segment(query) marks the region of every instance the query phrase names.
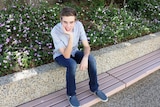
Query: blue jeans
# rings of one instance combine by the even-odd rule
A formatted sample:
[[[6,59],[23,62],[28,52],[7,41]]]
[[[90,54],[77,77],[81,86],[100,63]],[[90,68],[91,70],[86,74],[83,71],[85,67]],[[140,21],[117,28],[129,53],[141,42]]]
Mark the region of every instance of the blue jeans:
[[[77,66],[78,63],[79,65],[84,55],[85,54],[81,51],[77,51],[75,55],[75,57],[67,58],[69,59],[67,59],[63,57],[65,56],[61,55],[55,58],[55,60],[58,64],[67,68],[66,75],[66,82],[67,94],[68,96],[72,96],[76,94],[75,90],[76,91],[75,75]],[[97,90],[98,90],[98,86],[99,86],[97,82],[97,76],[96,61],[93,56],[89,55],[88,62],[88,73],[90,81],[89,82],[90,90],[93,92]]]

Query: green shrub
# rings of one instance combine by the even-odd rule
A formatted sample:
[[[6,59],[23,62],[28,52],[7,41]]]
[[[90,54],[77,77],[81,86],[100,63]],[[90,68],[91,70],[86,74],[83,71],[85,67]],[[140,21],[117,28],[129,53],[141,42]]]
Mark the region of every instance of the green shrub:
[[[0,39],[1,53],[0,51],[1,57],[2,57],[0,61],[1,67],[0,72],[5,71],[12,70],[10,71],[19,70],[24,68],[28,68],[44,64],[52,60],[52,50],[53,46],[50,34],[51,29],[59,20],[58,12],[60,11],[58,5],[56,5],[52,8],[48,8],[47,4],[46,6],[43,5],[37,9],[33,8],[29,7],[31,6],[16,5],[10,8],[2,10],[0,14],[1,21],[0,24]]]
[[[127,4],[129,9],[135,12],[137,16],[141,15],[139,16],[142,17],[147,18],[151,20],[155,20],[156,17],[156,20],[160,20],[160,0],[128,0]]]

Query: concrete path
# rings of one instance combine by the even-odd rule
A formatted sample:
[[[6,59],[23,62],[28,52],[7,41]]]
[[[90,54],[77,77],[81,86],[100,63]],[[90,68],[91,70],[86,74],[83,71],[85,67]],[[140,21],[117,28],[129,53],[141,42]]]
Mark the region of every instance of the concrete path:
[[[121,91],[110,97],[108,102],[104,103],[101,102],[91,107],[160,107],[160,70],[159,70],[141,80],[127,88]]]

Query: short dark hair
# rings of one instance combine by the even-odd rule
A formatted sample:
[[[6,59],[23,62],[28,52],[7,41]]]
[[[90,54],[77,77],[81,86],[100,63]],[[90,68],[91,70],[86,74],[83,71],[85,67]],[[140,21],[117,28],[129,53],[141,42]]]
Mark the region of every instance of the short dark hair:
[[[61,11],[60,18],[62,18],[64,16],[75,16],[77,19],[77,14],[76,10],[70,7],[64,7],[64,9],[63,7]]]

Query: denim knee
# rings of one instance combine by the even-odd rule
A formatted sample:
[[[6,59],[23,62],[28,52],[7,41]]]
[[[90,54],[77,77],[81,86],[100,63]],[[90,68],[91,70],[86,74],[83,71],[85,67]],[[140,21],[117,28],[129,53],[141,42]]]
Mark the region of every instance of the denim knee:
[[[74,75],[75,75],[76,70],[77,66],[77,65],[76,61],[72,59],[68,59],[67,70],[68,72],[67,73]]]
[[[90,65],[96,66],[96,61],[94,57],[95,56],[89,55],[88,62]]]
[[[88,69],[89,75],[93,75],[91,76],[95,75],[93,76],[97,75],[97,71],[96,62],[95,58],[91,55],[90,54],[88,61]]]

